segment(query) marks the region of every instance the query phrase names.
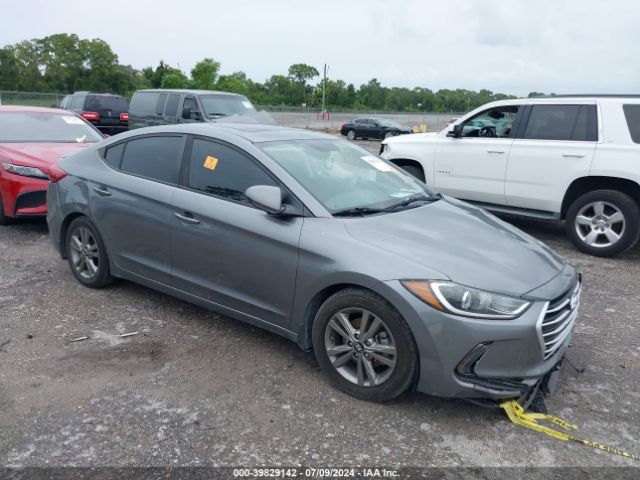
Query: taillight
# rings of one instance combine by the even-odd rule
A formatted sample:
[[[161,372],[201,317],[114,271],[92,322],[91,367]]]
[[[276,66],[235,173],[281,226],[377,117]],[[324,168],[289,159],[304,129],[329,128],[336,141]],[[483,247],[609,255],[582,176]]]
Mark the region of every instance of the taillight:
[[[129,117],[128,118],[128,113],[121,113],[120,116],[120,121],[128,121]]]
[[[86,112],[82,112],[81,115],[84,119],[91,121],[96,121],[100,119],[100,117],[98,113],[97,112],[93,112],[85,111]]]
[[[56,183],[60,181],[69,174],[59,166],[58,163],[54,163],[49,169],[49,179],[52,183]]]

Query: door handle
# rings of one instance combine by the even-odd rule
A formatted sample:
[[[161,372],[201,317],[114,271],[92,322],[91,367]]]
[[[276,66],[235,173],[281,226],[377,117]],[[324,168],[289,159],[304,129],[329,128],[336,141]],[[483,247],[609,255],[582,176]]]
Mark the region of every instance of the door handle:
[[[185,223],[192,224],[199,224],[201,220],[194,218],[192,214],[186,212],[182,214],[177,212],[173,214],[181,221]]]
[[[100,187],[94,187],[93,189],[98,195],[103,197],[107,197],[112,195],[107,188],[103,186],[98,186]]]
[[[487,153],[494,154],[504,154],[505,152],[506,151],[494,150],[487,150]]]
[[[563,154],[562,156],[565,158],[583,158],[586,156],[582,154]]]

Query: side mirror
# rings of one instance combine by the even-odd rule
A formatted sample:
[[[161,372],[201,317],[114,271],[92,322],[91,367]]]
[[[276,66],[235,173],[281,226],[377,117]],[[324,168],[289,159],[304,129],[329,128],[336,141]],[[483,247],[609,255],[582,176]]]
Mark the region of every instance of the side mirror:
[[[282,202],[282,192],[279,187],[263,185],[256,185],[248,188],[245,193],[246,196],[252,204],[258,208],[263,210],[270,214],[280,214],[284,212],[285,208]]]
[[[183,119],[191,119],[191,107],[187,106],[185,107],[183,107],[182,112],[181,114]]]
[[[196,111],[192,111],[190,115],[192,120],[201,121],[202,118],[200,112]]]
[[[461,138],[462,134],[462,130],[463,130],[462,124],[457,124],[452,127],[454,128],[448,132],[447,133],[447,137]]]

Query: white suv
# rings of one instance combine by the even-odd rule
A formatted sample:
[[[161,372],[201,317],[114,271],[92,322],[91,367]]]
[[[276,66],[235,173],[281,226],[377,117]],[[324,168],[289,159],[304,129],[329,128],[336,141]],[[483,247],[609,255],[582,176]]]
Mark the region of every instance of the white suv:
[[[555,96],[493,102],[470,112],[440,132],[393,137],[382,142],[381,156],[408,171],[442,193],[473,203],[494,212],[565,221],[567,235],[580,250],[597,256],[612,256],[632,247],[640,236],[640,96]]]

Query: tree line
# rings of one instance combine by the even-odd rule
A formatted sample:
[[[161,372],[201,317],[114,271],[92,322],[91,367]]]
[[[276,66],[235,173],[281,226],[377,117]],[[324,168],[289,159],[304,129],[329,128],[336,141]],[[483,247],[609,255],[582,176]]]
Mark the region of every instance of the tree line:
[[[83,90],[117,93],[129,98],[136,89],[153,88],[191,88],[217,90],[239,93],[248,96],[255,104],[266,105],[306,106],[317,108],[321,106],[323,81],[316,67],[302,63],[291,65],[286,73],[275,74],[261,83],[251,79],[242,71],[220,75],[221,64],[210,57],[197,63],[188,75],[180,69],[166,64],[162,59],[156,67],[149,66],[140,70],[128,65],[122,65],[108,43],[100,39],[81,39],[77,35],[62,33],[5,46],[0,51],[0,90],[67,93]],[[516,97],[484,89],[477,91],[462,89],[441,89],[436,91],[421,87],[410,88],[384,86],[375,78],[358,87],[339,79],[327,79],[325,85],[325,107],[330,108],[399,111],[460,112],[467,111],[490,101]]]

